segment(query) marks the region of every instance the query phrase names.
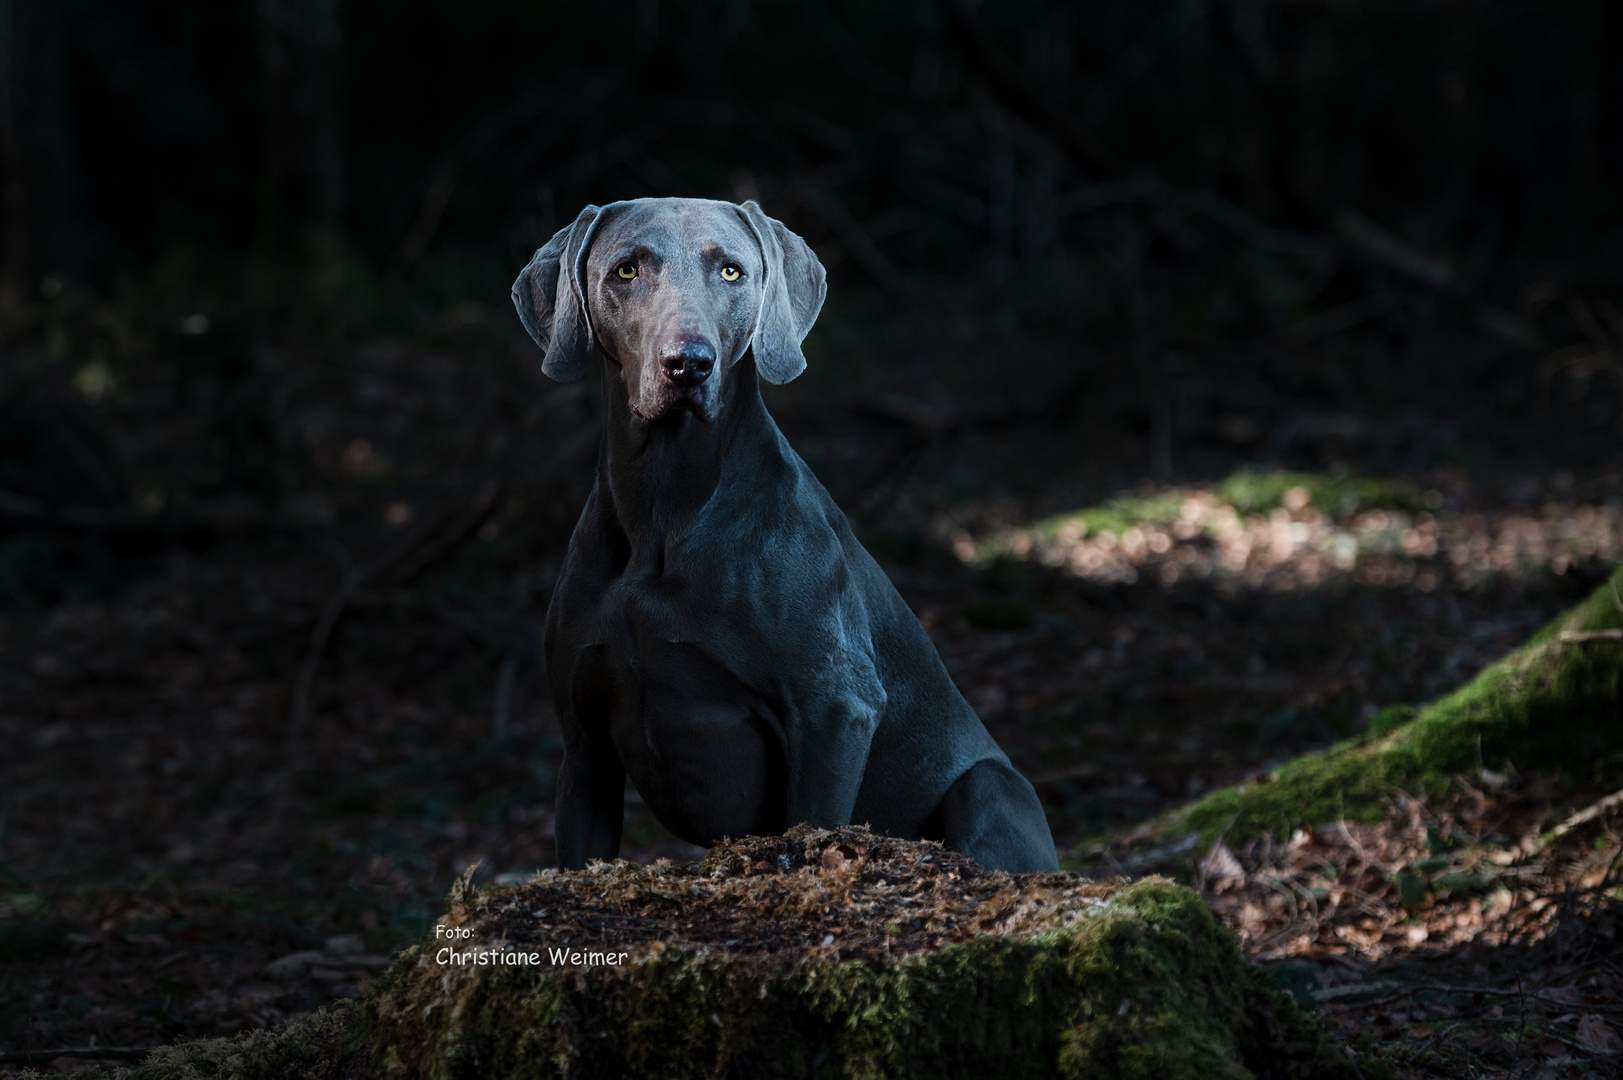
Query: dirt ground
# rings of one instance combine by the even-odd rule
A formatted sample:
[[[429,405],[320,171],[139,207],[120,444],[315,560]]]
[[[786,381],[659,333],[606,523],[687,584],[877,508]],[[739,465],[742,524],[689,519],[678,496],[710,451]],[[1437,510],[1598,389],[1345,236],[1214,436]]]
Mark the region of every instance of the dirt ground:
[[[1518,776],[1492,761],[1456,801],[1426,804],[1394,791],[1390,819],[1209,851],[1100,848],[1096,837],[1361,729],[1383,706],[1427,701],[1461,683],[1593,587],[1623,551],[1623,460],[1610,398],[1594,387],[1540,404],[1531,364],[1441,374],[1423,402],[1402,396],[1402,357],[1365,364],[1343,351],[1217,361],[1178,377],[1170,435],[1137,375],[1039,373],[1022,392],[988,399],[970,377],[903,364],[865,372],[855,345],[845,366],[769,394],[769,408],[854,521],[940,647],[952,676],[1043,797],[1068,865],[1100,874],[1172,872],[1201,887],[1247,947],[1363,1057],[1365,1076],[1616,1076],[1623,1012],[1616,942],[1619,820],[1615,806],[1535,852],[1522,840],[1623,786],[1623,762],[1597,762],[1591,775]],[[220,507],[171,536],[106,532],[107,585],[46,603],[15,592],[0,629],[0,1071],[122,1057],[174,1040],[263,1027],[359,991],[393,949],[426,933],[456,875],[512,881],[552,862],[551,793],[561,750],[537,652],[540,614],[591,475],[593,391],[543,388],[453,336],[436,344],[376,340],[339,353],[288,349],[276,371],[280,417],[313,470],[274,516]],[[630,791],[624,857],[690,859],[702,854],[666,833]],[[1114,501],[1113,515],[1067,532],[1031,528],[1048,515]],[[1304,477],[1250,497],[1224,480],[1284,465]],[[1347,497],[1347,476],[1385,482]]]

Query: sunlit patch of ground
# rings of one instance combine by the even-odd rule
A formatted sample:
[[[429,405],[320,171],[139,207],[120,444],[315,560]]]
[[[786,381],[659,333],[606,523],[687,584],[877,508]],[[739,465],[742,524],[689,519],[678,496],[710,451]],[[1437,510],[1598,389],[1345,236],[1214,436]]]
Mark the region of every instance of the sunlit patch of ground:
[[[1229,586],[1281,590],[1319,588],[1340,578],[1367,586],[1407,586],[1430,592],[1448,581],[1467,588],[1495,576],[1519,577],[1545,570],[1558,574],[1585,560],[1614,560],[1623,554],[1623,507],[1615,500],[1604,504],[1548,505],[1541,509],[1445,514],[1441,491],[1409,491],[1372,481],[1360,486],[1308,476],[1253,477],[1245,474],[1208,488],[1175,489],[1145,498],[1124,498],[1097,508],[1058,516],[1029,526],[1005,528],[979,540],[963,529],[952,529],[948,538],[957,557],[969,564],[1004,557],[1032,561],[1102,584],[1132,584],[1144,577],[1170,585],[1182,580],[1215,581]]]

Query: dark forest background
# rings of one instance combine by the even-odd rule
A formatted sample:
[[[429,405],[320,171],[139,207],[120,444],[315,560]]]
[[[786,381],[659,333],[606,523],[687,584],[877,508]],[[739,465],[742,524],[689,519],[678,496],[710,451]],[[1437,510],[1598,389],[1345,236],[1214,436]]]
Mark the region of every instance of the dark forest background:
[[[0,1055],[87,1041],[134,1046],[273,1023],[360,988],[338,958],[419,936],[460,872],[508,877],[552,863],[551,789],[560,751],[538,650],[541,615],[593,473],[597,384],[549,385],[507,298],[517,269],[585,204],[656,194],[755,200],[807,239],[829,271],[830,293],[796,383],[764,389],[771,411],[927,626],[964,693],[1042,795],[1068,866],[1091,838],[1329,743],[1459,685],[1599,582],[1623,547],[1623,5],[1599,0],[897,0],[633,0],[611,5],[495,0],[0,0],[0,962]],[[688,857],[630,792],[627,855]],[[327,976],[266,963],[323,946]]]
[[[395,334],[460,336],[460,347],[529,361],[503,299],[516,267],[583,204],[657,193],[756,199],[811,241],[831,271],[835,299],[812,341],[815,382],[890,375],[913,403],[888,401],[903,423],[947,412],[954,379],[977,381],[977,410],[1013,421],[1035,408],[1070,424],[1082,398],[1112,401],[1100,419],[1119,436],[1092,494],[1137,479],[1220,472],[1242,459],[1286,460],[1314,437],[1379,443],[1386,469],[1491,460],[1504,436],[1469,418],[1519,429],[1518,451],[1578,468],[1610,452],[1604,421],[1617,410],[1619,314],[1606,297],[1623,282],[1623,14],[1605,2],[1340,3],[1221,0],[1144,4],[633,3],[615,6],[283,0],[230,4],[15,0],[6,6],[0,88],[6,396],[13,412],[43,395],[88,431],[68,456],[16,414],[4,423],[4,491],[48,505],[173,507],[197,495],[236,495],[274,505],[300,487],[297,457],[267,447],[290,436],[263,390],[270,345]],[[1342,357],[1286,399],[1215,373],[1225,361],[1268,354],[1297,383],[1316,362],[1299,351],[1351,333],[1379,342],[1384,362]],[[88,432],[167,401],[191,415],[191,437],[109,449]],[[1554,387],[1586,401],[1578,427],[1559,419],[1535,438],[1525,424]],[[1000,478],[1038,490],[1055,481],[1047,468]],[[1178,450],[1209,435],[1233,454]]]

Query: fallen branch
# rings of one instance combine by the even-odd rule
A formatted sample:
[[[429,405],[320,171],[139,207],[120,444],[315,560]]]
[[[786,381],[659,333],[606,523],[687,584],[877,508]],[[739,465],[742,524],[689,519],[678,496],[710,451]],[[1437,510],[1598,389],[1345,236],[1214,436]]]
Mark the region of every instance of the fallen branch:
[[[222,534],[262,531],[299,531],[322,524],[307,515],[269,509],[243,499],[201,503],[155,514],[134,510],[121,510],[78,505],[55,505],[19,492],[0,490],[0,523],[67,530],[163,538],[199,533]]]
[[[311,635],[309,644],[296,676],[286,733],[287,749],[290,753],[309,718],[311,693],[321,660],[334,629],[362,580],[362,572],[356,568],[348,550],[334,540],[332,550],[343,571],[339,587],[324,606]]]
[[[1403,294],[1392,291],[1372,294],[1317,314],[1266,336],[1259,344],[1281,350],[1291,350],[1347,331],[1374,319],[1382,317],[1400,309],[1408,299]]]
[[[0,1064],[15,1064],[30,1065],[37,1060],[47,1061],[62,1057],[80,1059],[139,1060],[151,1053],[156,1047],[129,1047],[111,1046],[103,1047],[87,1046],[44,1049],[35,1051],[20,1051],[0,1052]]]
[[[1573,814],[1553,829],[1524,844],[1523,849],[1526,855],[1535,854],[1574,830],[1600,817],[1609,811],[1623,805],[1623,790],[1619,790],[1599,800],[1587,807]]]
[[[1558,638],[1563,643],[1582,643],[1596,641],[1612,641],[1623,642],[1623,628],[1614,628],[1590,631],[1563,631]]]
[[[1367,983],[1341,985],[1311,992],[1315,1001],[1321,1003],[1361,994],[1389,991],[1379,998],[1360,1003],[1360,1007],[1367,1007],[1376,1003],[1399,999],[1424,991],[1453,995],[1478,995],[1501,998],[1524,998],[1564,1007],[1572,1007],[1574,1002],[1540,993],[1536,990],[1504,989],[1476,986],[1460,986],[1432,981],[1405,983],[1395,980],[1375,980]]]
[[[1623,642],[1623,628],[1604,629],[1585,631],[1564,631],[1558,636],[1561,643],[1582,643],[1592,641],[1616,641]],[[1613,604],[1619,612],[1623,614],[1623,598],[1619,594],[1615,576],[1609,582]]]
[[[1067,194],[1062,205],[1063,214],[1081,214],[1136,203],[1199,212],[1252,246],[1273,254],[1307,257],[1334,257],[1337,253],[1332,239],[1319,234],[1291,232],[1266,225],[1229,200],[1206,189],[1190,185],[1174,184],[1151,178],[1090,183]]]
[[[1536,327],[1523,316],[1488,303],[1467,287],[1447,264],[1407,243],[1393,233],[1353,210],[1347,209],[1338,214],[1333,223],[1337,235],[1356,254],[1415,282],[1452,298],[1470,308],[1479,327],[1517,346],[1534,350],[1541,347],[1540,336]]]

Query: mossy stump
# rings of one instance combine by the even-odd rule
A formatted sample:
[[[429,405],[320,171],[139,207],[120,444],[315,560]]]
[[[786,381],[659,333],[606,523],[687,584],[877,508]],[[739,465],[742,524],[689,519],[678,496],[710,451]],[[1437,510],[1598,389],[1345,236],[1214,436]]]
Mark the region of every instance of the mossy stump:
[[[784,836],[720,844],[699,866],[598,864],[578,873],[546,873],[520,888],[456,889],[439,941],[411,949],[357,1009],[348,1054],[365,1062],[365,1075],[388,1077],[930,1077],[1329,1077],[1349,1074],[1320,1027],[1252,966],[1196,894],[1162,879],[1107,885],[1060,874],[995,874],[935,844],[896,841],[861,831],[799,828]]]

